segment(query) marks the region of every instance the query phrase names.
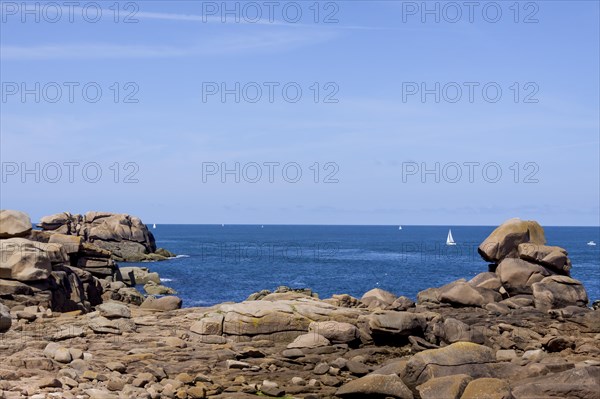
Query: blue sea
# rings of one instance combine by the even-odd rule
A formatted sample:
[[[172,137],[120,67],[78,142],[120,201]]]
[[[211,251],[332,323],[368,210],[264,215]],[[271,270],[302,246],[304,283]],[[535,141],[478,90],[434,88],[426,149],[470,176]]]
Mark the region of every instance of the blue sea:
[[[335,294],[345,293],[358,297],[368,290],[377,287],[415,299],[418,292],[430,287],[437,287],[460,278],[469,279],[477,274],[488,270],[488,264],[477,254],[477,247],[496,227],[488,226],[403,226],[401,231],[397,226],[241,225],[159,225],[153,231],[158,245],[177,254],[177,258],[162,262],[130,264],[144,266],[159,273],[164,284],[177,290],[186,307],[205,306],[228,301],[242,301],[254,292],[266,289],[272,290],[281,285],[297,288],[311,287],[322,299]],[[573,263],[572,276],[582,281],[587,289],[590,300],[600,299],[600,246],[588,246],[587,242],[592,240],[600,244],[600,227],[545,227],[548,244],[566,248]],[[450,227],[457,246],[448,246],[444,244]]]

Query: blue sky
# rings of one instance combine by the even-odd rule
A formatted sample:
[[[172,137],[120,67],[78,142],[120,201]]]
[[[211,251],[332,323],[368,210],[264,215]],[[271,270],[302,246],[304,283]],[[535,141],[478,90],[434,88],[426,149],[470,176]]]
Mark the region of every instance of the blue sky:
[[[25,14],[20,2],[2,2],[1,34],[1,147],[2,173],[1,208],[27,210],[34,220],[52,212],[99,210],[132,213],[151,223],[418,224],[495,225],[512,216],[537,220],[546,225],[599,225],[599,170],[599,2],[589,1],[561,1],[499,2],[502,15],[496,18],[491,2],[478,2],[471,21],[464,5],[456,23],[452,2],[428,2],[430,8],[440,7],[439,23],[432,14],[422,15],[422,2],[366,1],[320,2],[316,23],[314,2],[275,2],[272,22],[266,2],[239,3],[239,23],[232,14],[221,18],[221,2],[168,1],[122,2],[116,24],[113,1],[103,2],[100,20],[92,24],[95,9],[85,2],[72,9],[74,22],[70,23],[67,5],[57,23],[51,7]],[[233,96],[207,95],[207,87],[235,88],[236,81],[248,90],[237,104]],[[287,101],[281,88],[286,85],[303,90],[298,102]],[[408,93],[412,87],[434,89],[437,81],[440,97]],[[97,102],[84,98],[83,85],[103,90]],[[232,175],[221,176],[222,165],[232,170],[239,163],[240,182]],[[302,172],[300,180],[292,184],[295,173],[281,174],[284,164]],[[264,90],[260,100],[251,103],[256,85]],[[256,163],[261,167],[262,177],[252,184]],[[209,164],[220,168],[216,174],[203,176]],[[267,176],[269,163],[275,161],[273,182]],[[72,182],[67,178],[69,161],[74,165]],[[69,101],[66,83],[73,86],[73,102]],[[274,86],[272,103],[265,82]],[[131,13],[134,23],[123,23],[123,18]],[[468,99],[468,85],[473,86],[473,102]],[[55,95],[54,84],[62,88],[62,96]],[[298,6],[303,15],[292,23]],[[467,165],[475,165],[470,182]],[[257,8],[263,19],[253,22]],[[496,87],[503,92],[493,103]],[[436,170],[440,171],[422,175],[423,168]],[[103,174],[94,184],[95,169]],[[127,94],[138,102],[124,103]],[[463,175],[455,179],[458,164]],[[23,98],[22,88],[33,92]],[[494,183],[498,169],[503,175]]]

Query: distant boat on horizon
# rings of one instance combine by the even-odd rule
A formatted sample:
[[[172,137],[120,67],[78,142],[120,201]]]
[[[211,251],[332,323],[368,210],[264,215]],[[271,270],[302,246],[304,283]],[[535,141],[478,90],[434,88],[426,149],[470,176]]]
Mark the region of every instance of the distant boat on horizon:
[[[450,228],[448,234],[446,244],[447,245],[451,246],[456,245],[456,243],[453,238],[452,233]]]
[[[153,224],[153,229],[156,229],[156,224]]]
[[[590,241],[586,244],[589,246],[596,246],[596,243],[594,241]]]
[[[399,225],[398,230],[402,230],[402,226],[400,226]]]

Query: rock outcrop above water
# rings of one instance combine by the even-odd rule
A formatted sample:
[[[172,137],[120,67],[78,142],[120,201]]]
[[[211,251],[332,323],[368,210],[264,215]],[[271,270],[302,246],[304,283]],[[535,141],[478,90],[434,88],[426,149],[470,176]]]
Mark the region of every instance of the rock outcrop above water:
[[[519,228],[520,239],[504,239],[501,252],[507,256],[496,258],[492,271],[421,292],[417,302],[380,289],[370,290],[359,299],[343,293],[323,300],[310,290],[279,289],[257,293],[240,303],[225,303],[206,308],[182,308],[179,297],[146,298],[129,295],[129,303],[115,302],[128,288],[123,281],[98,280],[104,291],[104,303],[94,306],[92,312],[55,313],[41,306],[9,303],[7,307],[0,304],[0,398],[197,398],[230,399],[264,397],[309,398],[355,398],[446,399],[504,398],[509,399],[565,398],[594,399],[600,391],[600,309],[586,308],[587,294],[580,283],[548,264],[547,253],[561,253],[565,250],[526,251],[530,259],[522,259],[519,249],[525,237]],[[11,281],[2,288],[21,293],[33,284]],[[53,275],[58,265],[50,261]],[[544,241],[536,227],[537,240]]]
[[[14,210],[0,210],[0,239],[27,236],[32,229],[32,224],[30,218],[26,213]]]
[[[546,239],[542,227],[536,222],[517,219],[510,219],[492,232],[479,247],[478,251],[484,260],[493,263],[489,265],[490,272],[481,273],[469,281],[459,280],[438,288],[432,288],[418,294],[418,304],[425,306],[474,306],[488,309],[505,310],[512,308],[532,308],[546,310],[570,306],[585,307],[588,303],[587,293],[581,282],[570,277],[571,263],[566,250],[559,247],[546,245]]]
[[[0,299],[7,305],[12,307],[17,305],[28,306],[42,306],[55,311],[90,310],[92,306],[101,303],[102,288],[98,280],[92,273],[73,264],[71,256],[77,257],[79,253],[71,250],[61,244],[38,241],[40,237],[36,235],[36,240],[25,238],[11,238],[0,240]]]
[[[499,263],[502,259],[518,257],[518,250],[519,244],[525,243],[537,246],[543,246],[546,242],[545,235],[542,227],[536,221],[525,221],[515,218],[507,221],[493,231],[484,241],[479,247],[478,250],[483,259],[489,262]]]
[[[139,305],[144,301],[144,296],[132,287],[136,282],[132,272],[122,277],[113,252],[96,244],[108,243],[112,245],[137,240],[152,249],[155,240],[138,218],[122,215],[89,213],[85,216],[65,214],[44,218],[42,223],[48,230],[32,230],[29,216],[19,211],[1,210],[0,216],[0,298],[8,307],[23,306],[36,306],[53,311],[64,312],[78,310],[87,312],[105,300],[116,300]],[[173,291],[160,285],[161,290],[154,290],[153,293],[167,294]],[[148,279],[160,281],[158,275],[150,273],[145,269]],[[143,256],[155,256],[151,253]]]
[[[134,262],[163,260],[174,255],[163,249],[157,249],[154,237],[145,224],[137,217],[125,214],[119,214],[104,212],[88,212],[84,215],[66,212],[43,217],[38,225],[43,231],[64,234],[64,235],[81,237],[82,241],[93,244],[97,247],[109,251],[113,260]]]

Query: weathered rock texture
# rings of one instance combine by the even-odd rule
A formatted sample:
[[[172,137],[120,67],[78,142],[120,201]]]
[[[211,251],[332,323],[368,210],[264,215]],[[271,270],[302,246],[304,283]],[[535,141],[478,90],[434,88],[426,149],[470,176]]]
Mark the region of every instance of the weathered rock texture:
[[[89,213],[84,217],[77,215],[61,214],[45,218],[41,224],[50,230],[32,230],[29,217],[22,212],[2,210],[0,214],[2,238],[0,242],[0,300],[11,308],[18,306],[40,306],[47,309],[64,312],[76,310],[87,312],[104,300],[113,300],[140,305],[144,302],[144,297],[135,288],[129,287],[137,282],[130,270],[126,276],[122,276],[110,250],[96,245],[107,242],[127,248],[131,240],[137,240],[135,245],[148,245],[148,249],[154,249],[154,239],[139,219],[123,215]],[[159,285],[152,293],[168,294],[174,291]],[[156,274],[146,273],[149,281],[160,280]],[[82,235],[72,234],[79,231]],[[155,256],[151,253],[143,256]],[[88,224],[82,222],[89,220]]]
[[[513,258],[518,257],[518,250],[519,244],[526,243],[540,246],[546,244],[545,235],[543,229],[536,221],[525,221],[515,218],[507,221],[493,231],[487,239],[479,246],[478,251],[485,261],[498,263],[505,258]]]
[[[0,239],[26,236],[32,229],[32,224],[28,214],[14,210],[0,210]]]
[[[581,307],[549,310],[515,308],[506,313],[475,307],[440,307],[433,311],[419,305],[407,311],[369,309],[360,302],[350,307],[337,305],[299,293],[281,293],[266,299],[202,308],[179,309],[180,303],[151,299],[146,306],[106,302],[88,315],[77,312],[58,314],[36,307],[12,309],[9,314],[0,307],[0,317],[12,319],[13,326],[1,336],[0,392],[7,398],[20,398],[24,391],[31,398],[54,394],[67,398],[161,398],[252,398],[258,395],[294,398],[569,398],[596,398],[600,388],[600,311]]]
[[[493,231],[479,247],[478,251],[484,260],[492,263],[489,268],[494,272],[484,272],[467,281],[463,279],[455,281],[439,288],[431,288],[418,294],[417,303],[422,306],[436,307],[441,306],[464,306],[483,307],[501,312],[516,308],[536,308],[542,311],[570,306],[585,307],[588,303],[588,297],[585,289],[580,281],[570,278],[571,262],[565,249],[547,245],[543,228],[536,222],[517,219],[510,219]]]
[[[419,293],[418,303],[379,289],[369,291],[360,300],[344,294],[321,300],[310,290],[291,290],[281,286],[276,292],[261,291],[242,303],[227,303],[205,308],[182,309],[179,297],[139,298],[121,281],[99,280],[106,302],[91,312],[56,313],[43,306],[9,302],[9,307],[0,305],[0,398],[203,398],[228,399],[264,397],[311,398],[351,398],[446,399],[504,398],[508,399],[561,398],[596,399],[600,390],[600,309],[585,308],[588,299],[582,284],[563,274],[546,272],[522,263],[517,256],[524,233],[518,228],[520,239],[505,239],[500,252],[511,256],[497,257],[497,262],[515,261],[499,273],[485,272],[468,281],[462,280]],[[62,251],[44,252],[52,268],[46,284],[56,278],[54,273],[63,273],[61,278],[80,282],[92,276],[89,272],[59,263]],[[2,302],[7,295],[28,295],[28,290],[40,289],[37,281],[0,280]],[[537,239],[543,242],[543,233],[533,225]],[[128,305],[108,300],[125,300]]]
[[[35,241],[24,238],[11,238],[0,241],[0,299],[7,305],[11,307],[18,305],[28,306],[39,305],[57,311],[90,310],[92,306],[101,303],[102,289],[97,279],[87,271],[71,265],[69,251],[63,244]]]
[[[43,231],[64,234],[64,235],[81,237],[82,241],[93,244],[99,248],[110,251],[112,258],[118,261],[148,261],[163,260],[172,255],[164,250],[157,250],[154,237],[145,224],[137,217],[125,214],[119,214],[103,212],[88,212],[84,215],[65,212],[43,217],[38,225]],[[90,261],[92,267],[98,262]]]

